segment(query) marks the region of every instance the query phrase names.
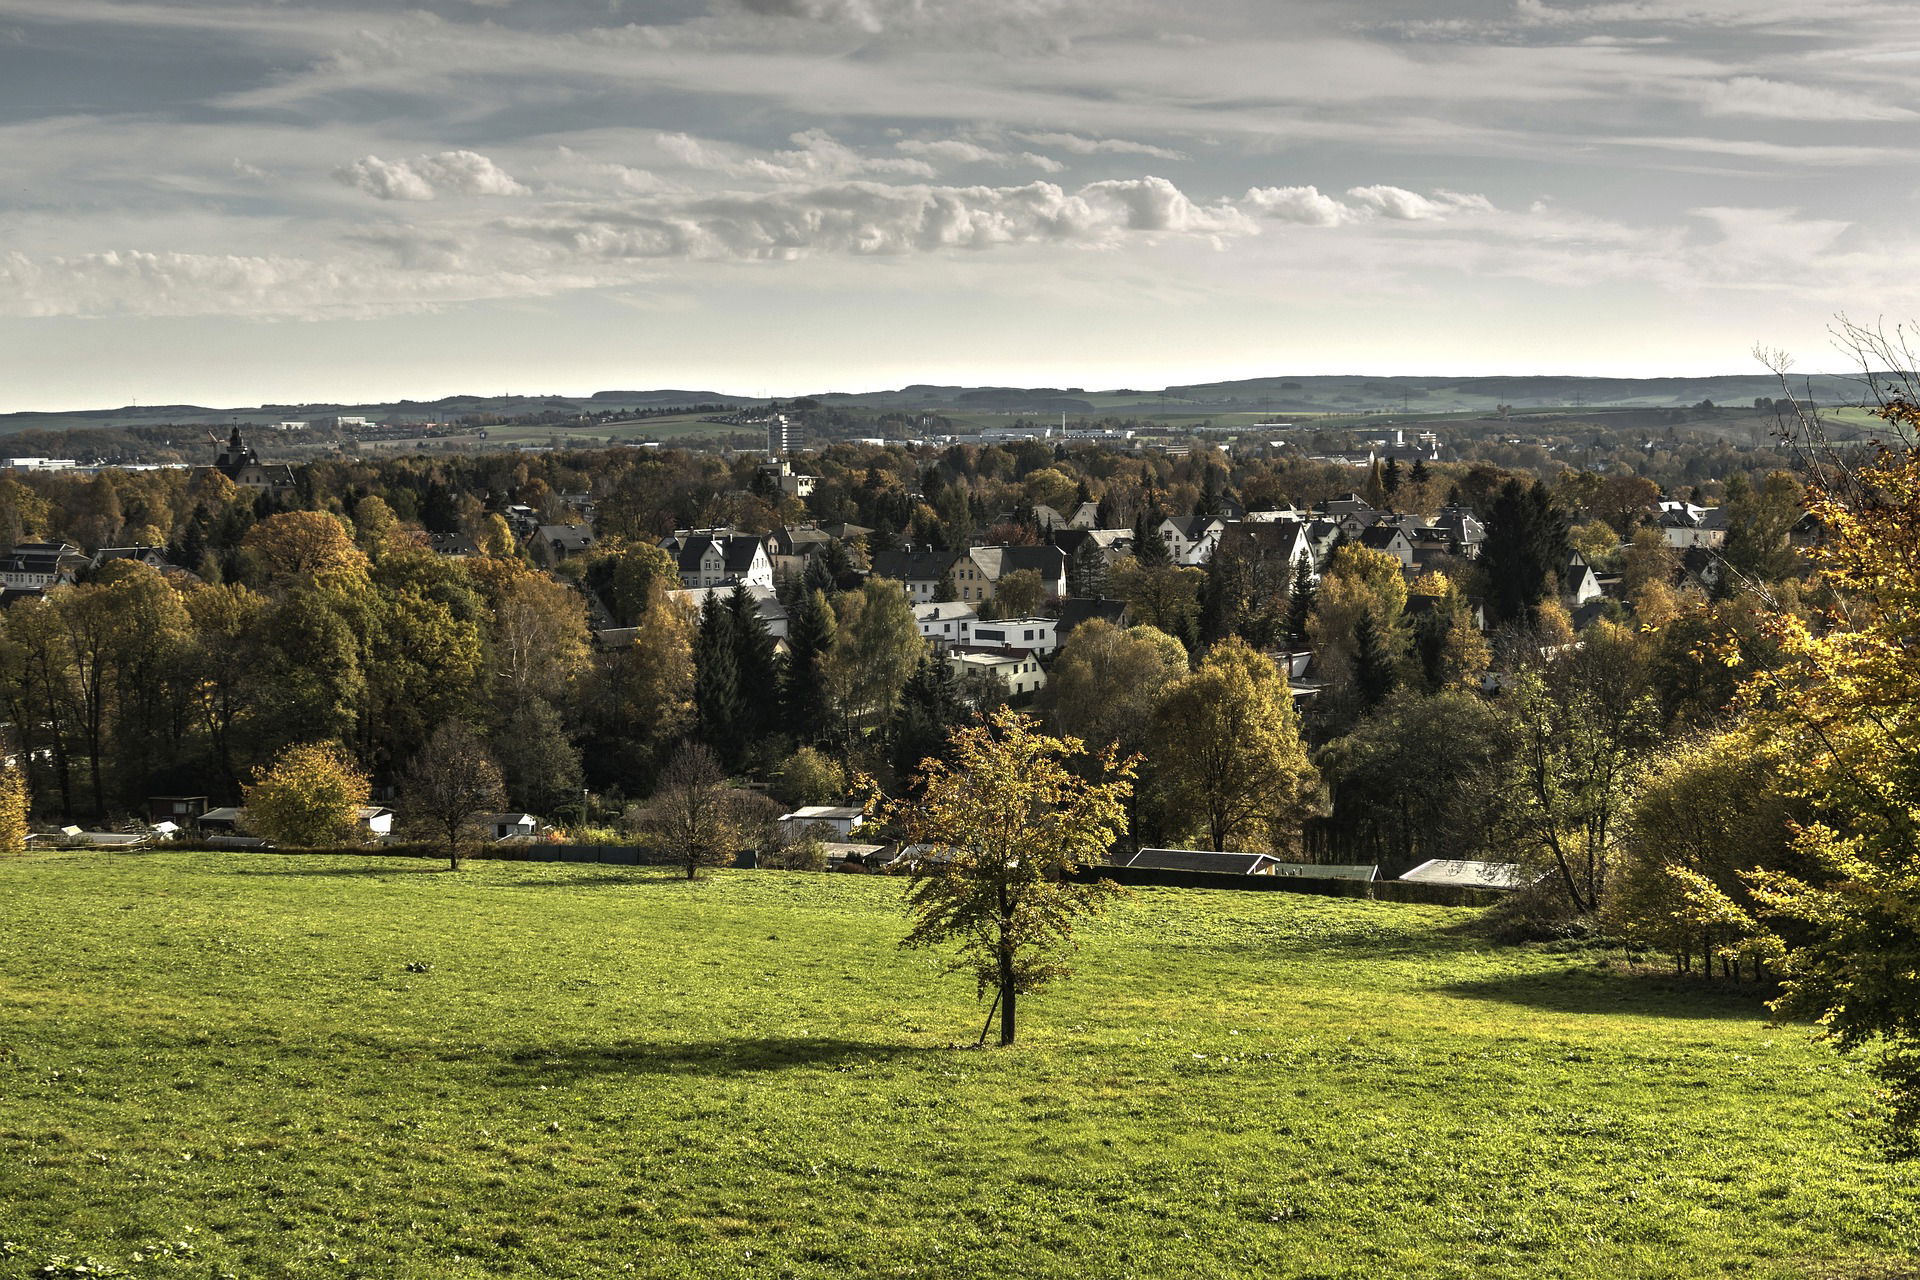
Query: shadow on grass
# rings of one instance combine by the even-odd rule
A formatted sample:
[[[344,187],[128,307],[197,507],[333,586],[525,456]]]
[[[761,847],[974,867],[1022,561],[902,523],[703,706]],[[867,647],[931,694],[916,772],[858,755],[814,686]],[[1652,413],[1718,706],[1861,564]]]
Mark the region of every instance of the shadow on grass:
[[[437,862],[410,859],[405,862],[388,862],[365,866],[339,867],[267,865],[257,865],[233,868],[236,874],[252,876],[351,877],[378,876],[421,873],[447,873],[445,861]]]
[[[809,1068],[840,1067],[881,1062],[924,1051],[897,1043],[867,1042],[826,1037],[780,1038],[679,1042],[630,1042],[602,1045],[563,1046],[514,1054],[506,1064],[511,1073],[524,1076],[529,1083],[561,1077],[625,1074],[650,1075],[679,1074],[720,1077]]]
[[[1619,1015],[1690,1019],[1764,1020],[1770,1015],[1764,1004],[1771,994],[1769,988],[1647,974],[1569,971],[1553,973],[1520,974],[1448,984],[1438,989],[1457,996],[1513,1004],[1556,1013]]]
[[[635,867],[624,871],[608,870],[590,874],[512,881],[510,888],[579,888],[679,884],[689,884],[683,870],[655,867]],[[555,863],[538,865],[555,867],[604,864],[570,864]]]

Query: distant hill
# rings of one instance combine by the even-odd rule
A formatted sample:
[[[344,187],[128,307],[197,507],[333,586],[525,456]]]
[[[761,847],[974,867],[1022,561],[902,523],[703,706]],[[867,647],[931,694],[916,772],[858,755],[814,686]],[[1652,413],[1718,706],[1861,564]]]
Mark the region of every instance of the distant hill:
[[[1352,412],[1368,408],[1429,412],[1488,412],[1503,404],[1516,408],[1687,407],[1708,400],[1734,406],[1782,396],[1779,384],[1770,374],[1645,379],[1562,376],[1505,376],[1285,375],[1168,387],[1160,391],[913,384],[894,390],[858,393],[830,392],[810,397],[831,406],[935,412],[1096,415],[1174,407],[1265,412]],[[555,411],[586,414],[713,404],[737,407],[765,403],[765,399],[701,390],[604,390],[585,396],[449,396],[430,401],[403,400],[377,403],[274,404],[243,408],[215,408],[193,405],[127,406],[115,409],[0,414],[0,436],[31,430],[75,430],[171,425],[241,425],[350,416],[411,423],[484,414],[512,417]],[[1793,379],[1794,393],[1829,406],[1866,400],[1870,390],[1860,375],[1821,375]]]

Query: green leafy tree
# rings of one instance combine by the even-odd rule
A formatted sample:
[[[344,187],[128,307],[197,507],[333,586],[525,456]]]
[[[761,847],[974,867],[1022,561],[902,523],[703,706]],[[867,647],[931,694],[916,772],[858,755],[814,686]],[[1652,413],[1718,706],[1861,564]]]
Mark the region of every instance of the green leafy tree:
[[[1306,753],[1287,681],[1270,660],[1234,638],[1212,648],[1200,668],[1173,683],[1160,701],[1154,717],[1151,753],[1156,789],[1173,822],[1186,827],[1199,827],[1213,850],[1271,851],[1296,845],[1300,826],[1319,806],[1319,778]]]
[[[1019,999],[1070,973],[1064,958],[1076,946],[1076,921],[1100,908],[1116,889],[1106,881],[1081,882],[1071,877],[1081,868],[1105,862],[1113,843],[1126,829],[1125,802],[1132,785],[1133,765],[1104,755],[1086,772],[1073,767],[1086,748],[1077,740],[1044,736],[1031,717],[1002,710],[986,723],[955,732],[950,761],[926,760],[916,800],[882,802],[877,815],[925,853],[914,862],[907,902],[914,920],[903,946],[957,949],[950,970],[973,975],[979,994],[995,991],[1002,1047],[1016,1043]]]

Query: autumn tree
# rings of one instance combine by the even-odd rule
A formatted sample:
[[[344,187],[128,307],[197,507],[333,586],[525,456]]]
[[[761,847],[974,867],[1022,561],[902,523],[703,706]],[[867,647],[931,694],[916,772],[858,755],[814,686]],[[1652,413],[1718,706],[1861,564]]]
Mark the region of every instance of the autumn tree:
[[[902,946],[957,949],[949,971],[972,974],[979,996],[994,990],[1002,1047],[1016,1043],[1019,999],[1070,973],[1064,958],[1075,948],[1077,920],[1099,909],[1116,889],[1107,881],[1074,879],[1079,869],[1106,861],[1113,842],[1126,831],[1125,802],[1133,781],[1133,765],[1102,753],[1088,771],[1074,767],[1086,750],[1083,742],[1046,736],[1031,717],[1001,710],[985,723],[955,732],[951,761],[926,760],[916,800],[880,802],[877,819],[896,826],[909,846],[919,847],[906,900],[914,922]]]
[[[1079,738],[1097,749],[1114,745],[1131,755],[1142,748],[1157,704],[1169,685],[1189,672],[1188,654],[1178,640],[1152,627],[1138,626],[1125,630],[1095,618],[1076,626],[1056,656],[1043,697],[1051,728],[1061,736]]]
[[[25,851],[29,829],[29,798],[24,769],[17,763],[0,764],[0,853],[18,854]]]
[[[1155,711],[1151,741],[1156,789],[1173,822],[1202,830],[1211,849],[1257,851],[1284,849],[1295,843],[1300,825],[1317,807],[1319,777],[1306,755],[1287,680],[1268,659],[1234,638],[1215,646],[1199,669],[1171,684]]]
[[[246,829],[275,843],[294,846],[322,846],[346,843],[355,837],[357,808],[367,803],[370,781],[338,743],[310,742],[287,746],[270,765],[256,767],[251,784],[244,787],[243,823]]]
[[[702,743],[690,742],[683,744],[662,774],[660,786],[632,823],[635,830],[665,860],[684,867],[688,881],[696,878],[702,869],[731,866],[745,842],[745,823],[740,795],[735,792],[716,755]]]
[[[844,593],[834,599],[836,618],[834,645],[825,664],[826,688],[842,722],[845,739],[851,744],[863,734],[883,729],[890,720],[905,685],[926,647],[907,597],[899,583],[870,577],[859,591]]]
[[[1873,1050],[1894,1146],[1905,1155],[1920,1149],[1920,820],[1920,687],[1914,680],[1914,654],[1920,651],[1920,430],[1920,402],[1909,377],[1881,410],[1895,444],[1857,470],[1816,455],[1821,478],[1811,510],[1828,535],[1810,554],[1830,604],[1812,617],[1784,611],[1772,623],[1786,660],[1777,671],[1757,673],[1748,688],[1760,725],[1781,750],[1787,787],[1809,805],[1815,819],[1798,827],[1792,847],[1803,869],[1762,875],[1753,884],[1771,930],[1770,956],[1786,982],[1777,1010],[1814,1019],[1841,1050]],[[1880,340],[1879,355],[1904,359]],[[1911,369],[1911,362],[1871,367]]]
[[[400,803],[404,824],[444,848],[451,870],[458,870],[462,859],[479,838],[475,820],[479,814],[501,809],[508,801],[500,770],[477,731],[460,720],[448,720],[438,727],[407,767],[401,782]]]

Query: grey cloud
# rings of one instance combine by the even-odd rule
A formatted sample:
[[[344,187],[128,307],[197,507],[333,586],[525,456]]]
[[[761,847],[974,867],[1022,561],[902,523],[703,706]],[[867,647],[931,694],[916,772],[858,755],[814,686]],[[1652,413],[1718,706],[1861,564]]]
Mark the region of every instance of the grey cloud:
[[[388,162],[372,154],[334,170],[335,180],[384,200],[429,201],[443,194],[474,196],[511,196],[528,194],[528,190],[487,157],[466,149]]]
[[[862,181],[760,194],[723,195],[567,211],[544,217],[503,220],[502,229],[594,258],[789,259],[821,254],[890,255],[1043,243],[1088,247],[1112,246],[1131,233],[1216,236],[1251,234],[1256,227],[1244,213],[1228,204],[1198,205],[1167,180],[1147,177],[1090,184],[1072,193],[1048,181],[1012,187],[893,186]]]

